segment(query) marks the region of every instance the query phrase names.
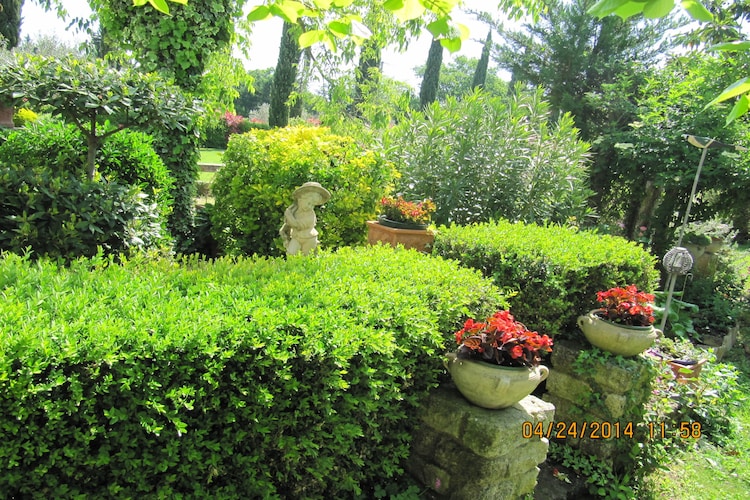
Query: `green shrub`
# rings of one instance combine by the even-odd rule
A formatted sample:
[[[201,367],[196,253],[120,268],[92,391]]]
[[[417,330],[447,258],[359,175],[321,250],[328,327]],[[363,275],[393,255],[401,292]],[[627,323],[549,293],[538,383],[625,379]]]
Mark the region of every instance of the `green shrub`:
[[[658,273],[655,268],[656,259],[636,244],[618,237],[601,235],[555,226],[545,227],[500,221],[463,227],[440,227],[433,248],[433,254],[457,260],[466,266],[477,269],[508,293],[516,293],[509,300],[512,312],[530,328],[551,335],[578,331],[576,324],[577,316],[597,307],[596,292],[619,286],[634,284],[643,291],[652,291],[658,282]]]
[[[84,179],[87,148],[85,139],[75,127],[55,119],[44,119],[23,129],[16,130],[7,136],[7,140],[0,145],[0,157],[27,168],[46,167],[52,172],[72,172]],[[160,204],[160,207],[166,215],[171,204],[171,190],[173,182],[165,166],[153,149],[151,137],[143,133],[131,130],[123,130],[107,138],[98,152],[97,159],[99,173],[108,180],[123,184],[138,186]]]
[[[386,143],[390,157],[402,175],[397,187],[409,199],[432,198],[438,207],[433,219],[436,224],[465,224],[496,219],[542,223],[548,222],[565,223],[569,220],[583,221],[591,212],[586,203],[592,193],[588,186],[587,158],[588,144],[579,140],[573,119],[568,113],[551,122],[549,105],[542,100],[542,91],[530,92],[520,90],[512,98],[493,96],[480,91],[458,100],[450,98],[444,103],[434,103],[422,113],[416,113],[388,131]]]
[[[246,133],[253,129],[269,130],[268,123],[260,123],[252,121],[242,116],[234,114],[230,112],[227,112],[222,115],[216,115],[209,118],[205,118],[201,126],[200,136],[200,146],[204,148],[226,149],[229,139],[231,135]]]
[[[500,291],[476,272],[441,259],[379,246],[320,253],[316,258],[188,260],[181,263],[137,258],[119,266],[104,258],[76,261],[64,269],[43,260],[31,266],[20,257],[6,255],[0,262],[0,447],[0,492],[14,498],[133,497],[164,498],[374,498],[374,486],[400,474],[417,420],[415,406],[443,372],[439,354],[454,347],[452,333],[467,316],[482,317],[501,305]]]
[[[212,219],[215,236],[225,250],[247,254],[280,255],[284,249],[278,232],[283,222],[284,211],[291,203],[293,190],[307,181],[319,182],[332,193],[331,200],[323,207],[317,208],[317,226],[322,247],[335,248],[360,242],[364,239],[367,219],[374,217],[377,202],[394,175],[392,168],[383,158],[373,151],[363,151],[351,138],[333,135],[325,128],[290,127],[282,129],[258,130],[245,134],[233,135],[223,157],[225,166],[217,172],[212,188],[216,203]]]
[[[174,182],[168,170],[153,148],[153,139],[145,133],[131,130],[124,130],[109,137],[103,144],[98,153],[98,170],[102,176],[119,183],[138,186],[146,193],[159,202],[160,206],[164,208],[166,214],[172,203],[172,190]]]
[[[229,135],[229,131],[226,122],[218,116],[206,117],[203,118],[200,128],[200,137],[199,144],[202,148],[225,149],[227,145]]]
[[[157,245],[162,237],[161,220],[156,204],[147,204],[147,197],[136,187],[130,187],[112,182],[88,181],[68,172],[64,173],[54,172],[41,167],[31,168],[0,163],[0,249],[21,254],[30,249],[37,255],[68,260],[82,256],[96,255],[99,246],[107,253],[119,253],[131,248],[145,248]]]
[[[741,318],[750,311],[750,297],[745,290],[744,279],[748,276],[747,268],[739,263],[737,251],[733,249],[726,249],[715,256],[716,260],[715,272],[711,275],[703,275],[699,273],[686,283],[678,283],[684,287],[684,300],[694,303],[697,307],[697,311],[690,313],[696,332],[690,337],[701,342],[704,335],[725,335],[740,322]]]
[[[0,159],[28,168],[41,167],[46,167],[55,172],[69,172],[85,178],[86,146],[85,140],[73,125],[67,125],[60,120],[47,118],[34,123],[23,129],[15,129],[7,134],[5,142],[0,143]]]

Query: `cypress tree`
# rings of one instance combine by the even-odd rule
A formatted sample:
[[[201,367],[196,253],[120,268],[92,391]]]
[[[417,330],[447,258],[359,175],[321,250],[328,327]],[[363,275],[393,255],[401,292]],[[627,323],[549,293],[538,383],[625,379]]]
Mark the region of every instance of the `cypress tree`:
[[[378,41],[372,38],[368,38],[363,44],[361,48],[359,61],[355,76],[354,111],[358,116],[357,105],[363,102],[365,91],[378,83],[382,56],[381,48]]]
[[[18,46],[20,37],[21,9],[24,0],[0,0],[0,35],[6,39],[8,43],[6,48],[10,49]]]
[[[480,59],[478,62],[474,75],[472,83],[472,89],[480,88],[484,88],[486,81],[491,43],[491,31],[489,31],[484,45]]]
[[[433,39],[429,52],[426,64],[425,71],[420,90],[420,105],[423,110],[430,104],[435,101],[439,85],[439,77],[443,54],[443,48],[439,40]]]
[[[271,99],[269,113],[269,127],[284,127],[288,125],[289,119],[289,110],[288,99],[294,89],[297,75],[297,69],[301,55],[301,51],[297,39],[298,33],[294,24],[284,22],[278,59],[271,90]]]

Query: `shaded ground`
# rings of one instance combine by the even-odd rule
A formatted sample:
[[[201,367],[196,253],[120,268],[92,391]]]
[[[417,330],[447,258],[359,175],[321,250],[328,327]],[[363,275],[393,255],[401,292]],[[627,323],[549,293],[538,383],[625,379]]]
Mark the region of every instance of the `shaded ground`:
[[[549,460],[539,465],[540,470],[534,494],[534,500],[565,500],[569,499],[582,500],[586,500],[592,498],[596,498],[589,495],[587,486],[584,479],[577,475],[573,470],[554,463],[550,463]]]

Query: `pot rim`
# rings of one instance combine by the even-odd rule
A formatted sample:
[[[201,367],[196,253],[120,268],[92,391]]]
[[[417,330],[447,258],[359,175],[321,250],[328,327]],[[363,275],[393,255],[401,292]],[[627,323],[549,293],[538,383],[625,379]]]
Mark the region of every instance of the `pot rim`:
[[[468,362],[490,367],[494,368],[512,370],[516,371],[521,370],[533,371],[539,368],[541,365],[533,367],[523,366],[506,366],[474,359],[466,358],[459,358],[456,352],[449,352],[444,355],[449,361],[460,362]]]

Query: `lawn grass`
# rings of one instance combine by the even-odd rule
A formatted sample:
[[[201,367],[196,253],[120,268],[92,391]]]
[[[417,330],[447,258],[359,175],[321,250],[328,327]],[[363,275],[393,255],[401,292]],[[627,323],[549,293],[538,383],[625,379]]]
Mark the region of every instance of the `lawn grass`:
[[[667,464],[667,469],[654,472],[647,479],[643,498],[693,500],[745,500],[750,497],[750,417],[750,397],[740,402],[735,414],[736,434],[730,443],[721,447],[702,439],[684,452],[675,452],[672,463]],[[743,393],[750,396],[750,360],[742,348],[738,346],[731,350],[723,361],[736,367],[741,374],[740,381]]]
[[[222,155],[223,157],[224,150],[220,149],[202,148],[200,150],[200,156],[199,163],[218,164],[223,164]]]

